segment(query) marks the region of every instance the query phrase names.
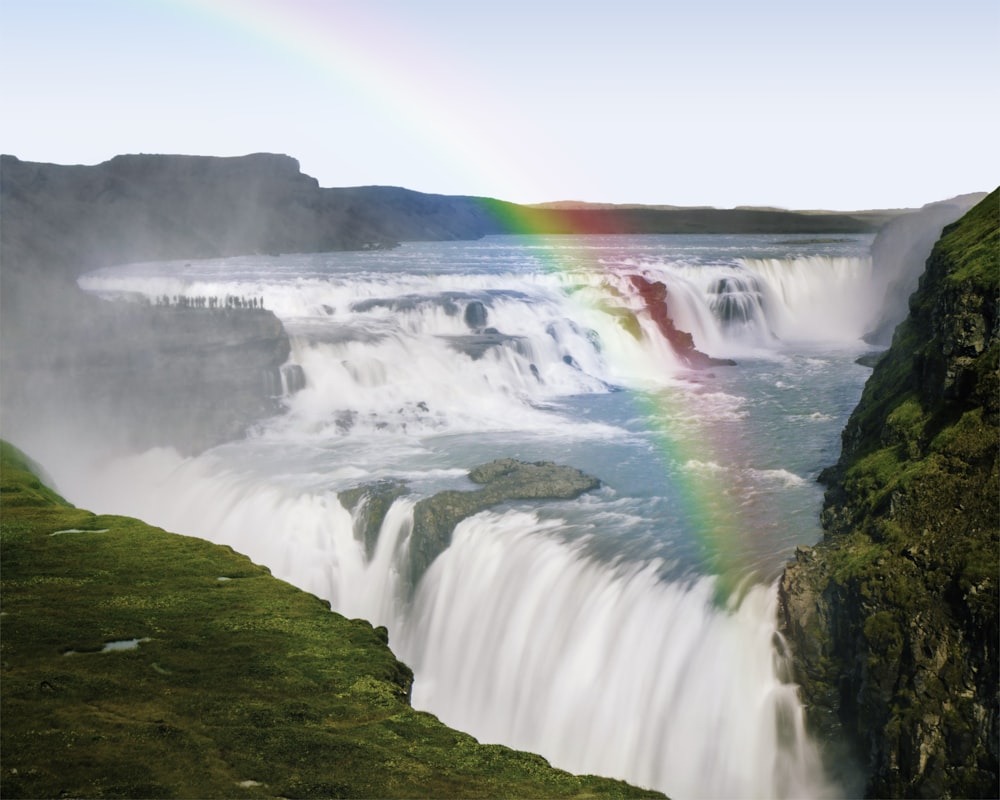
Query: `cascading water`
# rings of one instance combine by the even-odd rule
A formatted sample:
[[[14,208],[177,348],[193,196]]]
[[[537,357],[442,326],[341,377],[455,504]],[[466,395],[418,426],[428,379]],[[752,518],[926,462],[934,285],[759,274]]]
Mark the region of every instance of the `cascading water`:
[[[828,341],[847,338],[861,338],[878,315],[877,298],[873,297],[871,260],[853,257],[811,256],[792,259],[762,258],[744,259],[744,265],[763,285],[767,309],[776,309],[776,318],[770,321],[779,337],[802,341]]]
[[[678,797],[825,797],[843,791],[826,780],[815,745],[809,740],[776,631],[773,579],[795,545],[817,539],[820,491],[812,479],[836,457],[839,432],[867,373],[853,363],[869,311],[859,307],[871,274],[866,237],[822,245],[753,237],[492,237],[476,242],[405,245],[393,251],[137,265],[92,273],[80,282],[98,294],[262,296],[287,325],[304,387],[286,398],[288,411],[246,439],[185,460],[171,450],[156,450],[79,469],[35,449],[71,500],[98,511],[133,514],[161,526],[230,545],[346,614],[388,626],[394,651],[415,670],[413,704],[482,739],[539,752],[564,769],[613,775]],[[499,457],[564,462],[599,477],[602,487],[575,500],[515,502],[466,518],[414,588],[405,579],[417,500],[445,489],[474,490],[467,469]],[[630,279],[664,284],[670,319],[709,355],[740,358],[739,367],[686,372]],[[339,493],[387,479],[408,490],[390,504],[375,542],[358,533],[368,500],[346,509]],[[716,563],[736,563],[738,592],[720,605]]]
[[[756,585],[735,609],[722,611],[714,606],[712,578],[663,582],[656,562],[603,564],[545,534],[557,523],[522,513],[485,514],[459,524],[453,543],[423,580],[400,645],[419,675],[434,676],[415,687],[414,699],[457,728],[472,728],[487,739],[542,752],[565,768],[630,778],[641,785],[666,787],[678,797],[804,797],[824,794],[818,755],[806,738],[794,688],[780,680],[774,644],[774,591]]]

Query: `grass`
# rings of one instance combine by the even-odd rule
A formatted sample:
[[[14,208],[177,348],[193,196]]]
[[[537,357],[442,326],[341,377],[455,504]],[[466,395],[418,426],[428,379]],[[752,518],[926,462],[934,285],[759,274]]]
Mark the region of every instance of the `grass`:
[[[0,547],[3,609],[0,624],[2,707],[0,794],[4,797],[226,797],[627,797],[656,795],[618,781],[561,772],[536,755],[481,743],[408,704],[412,673],[388,648],[386,630],[330,612],[328,603],[272,577],[267,570],[226,547],[163,531],[131,518],[95,515],[73,507],[45,486],[23,454],[6,444],[0,446]],[[131,649],[100,652],[108,642],[140,639]]]
[[[983,720],[996,709],[1000,549],[1000,377],[998,370],[997,305],[1000,285],[1000,193],[996,191],[943,233],[932,253],[918,291],[910,299],[911,316],[897,328],[891,349],[876,365],[844,433],[842,457],[831,476],[823,516],[826,534],[807,565],[800,565],[832,614],[824,631],[810,634],[834,657],[808,672],[807,695],[838,706],[841,720],[870,762],[869,792],[876,796],[994,796],[996,789],[997,761],[996,738]]]

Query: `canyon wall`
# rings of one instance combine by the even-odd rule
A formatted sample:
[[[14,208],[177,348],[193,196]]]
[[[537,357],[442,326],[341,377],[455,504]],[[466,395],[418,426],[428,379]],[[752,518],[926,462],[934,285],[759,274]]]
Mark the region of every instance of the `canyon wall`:
[[[998,581],[1000,577],[1000,498],[998,494],[1000,383],[998,376],[998,281],[1000,277],[1000,201],[996,190],[959,220],[944,229],[909,304],[909,318],[896,329],[890,350],[879,360],[845,429],[841,460],[823,476],[828,486],[823,513],[824,537],[814,548],[799,548],[780,583],[782,625],[795,654],[796,673],[813,727],[832,741],[845,733],[867,778],[870,797],[995,797],[998,789]]]

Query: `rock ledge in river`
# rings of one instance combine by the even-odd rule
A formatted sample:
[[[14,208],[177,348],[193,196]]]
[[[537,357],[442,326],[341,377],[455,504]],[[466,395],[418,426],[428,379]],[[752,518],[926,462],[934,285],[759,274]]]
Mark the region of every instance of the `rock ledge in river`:
[[[541,499],[546,500],[573,499],[600,486],[599,480],[572,467],[548,462],[529,463],[507,458],[477,466],[469,472],[469,479],[483,487],[473,491],[446,490],[419,501],[414,508],[414,528],[410,543],[410,580],[413,587],[432,562],[450,543],[455,526],[462,520],[474,514],[507,501]]]

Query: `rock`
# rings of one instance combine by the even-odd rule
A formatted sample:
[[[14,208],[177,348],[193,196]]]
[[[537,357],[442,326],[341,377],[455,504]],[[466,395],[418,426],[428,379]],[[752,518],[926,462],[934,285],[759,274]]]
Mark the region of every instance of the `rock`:
[[[73,312],[57,315],[53,309],[40,315],[17,313],[4,318],[6,340],[7,324],[13,325],[19,345],[4,341],[2,396],[6,424],[26,431],[47,428],[62,435],[85,434],[113,449],[137,450],[157,446],[173,446],[187,455],[244,435],[254,424],[281,411],[281,369],[290,352],[290,340],[274,313],[261,309],[202,309],[105,302],[70,289],[49,296],[58,304],[69,303]]]
[[[464,318],[466,324],[470,329],[479,330],[486,326],[488,318],[488,313],[484,304],[480,301],[475,300],[468,303],[465,309]]]
[[[370,560],[374,554],[382,524],[389,509],[395,500],[410,491],[405,481],[389,480],[382,480],[340,492],[338,496],[343,506],[354,515],[354,530],[355,538],[363,542],[365,547],[366,558]]]
[[[494,329],[488,329],[480,333],[445,337],[449,347],[468,356],[474,360],[478,360],[484,356],[486,352],[495,347],[511,346],[526,355],[530,352],[524,337],[499,333]]]
[[[647,310],[665,338],[686,366],[695,369],[702,369],[714,366],[733,366],[736,362],[729,359],[714,358],[703,353],[696,348],[691,334],[676,328],[669,312],[667,303],[668,289],[662,282],[653,282],[640,275],[631,275],[630,281],[644,301]]]
[[[455,526],[463,519],[488,508],[513,500],[573,499],[600,486],[600,481],[572,467],[546,462],[527,463],[508,458],[477,466],[469,472],[469,479],[484,488],[472,491],[447,490],[418,501],[414,509],[414,527],[410,542],[410,583],[413,588],[436,557],[449,546]]]
[[[884,351],[867,353],[859,357],[855,361],[856,364],[870,368],[874,368],[884,355]]]
[[[842,453],[837,465],[823,474],[828,487],[822,515],[824,538],[810,551],[798,549],[779,584],[779,623],[789,642],[810,726],[829,742],[845,740],[866,777],[868,797],[995,797],[998,784],[998,628],[1000,557],[1000,383],[997,303],[1000,280],[1000,194],[994,193],[945,230],[927,262],[907,318],[896,330],[891,348],[879,359],[843,434]]]
[[[285,390],[289,395],[297,393],[306,387],[306,378],[305,373],[301,365],[295,364],[285,364],[281,369],[281,373]]]

